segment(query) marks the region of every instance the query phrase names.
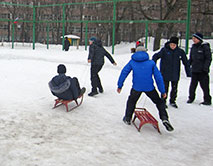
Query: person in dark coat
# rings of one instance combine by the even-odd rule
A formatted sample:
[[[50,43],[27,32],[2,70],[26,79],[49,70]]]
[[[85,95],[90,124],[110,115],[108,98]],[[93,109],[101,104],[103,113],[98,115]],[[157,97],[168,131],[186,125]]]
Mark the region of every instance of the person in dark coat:
[[[101,40],[94,38],[96,37],[91,37],[89,41],[90,46],[89,48],[88,63],[91,63],[91,83],[92,89],[90,93],[87,95],[92,96],[99,94],[98,93],[97,88],[98,88],[100,93],[103,93],[103,89],[100,78],[98,74],[99,72],[102,68],[104,64],[104,57],[106,56],[113,65],[117,65],[116,63],[110,54],[103,48]]]
[[[122,70],[117,84],[118,85],[117,92],[120,93],[123,86],[123,84],[125,80],[131,71],[133,76],[132,82],[133,82],[132,88],[126,105],[126,110],[125,115],[123,118],[124,123],[128,124],[129,125],[131,124],[132,116],[136,106],[136,104],[142,93],[143,91],[152,101],[152,102],[156,104],[157,110],[158,108],[160,118],[168,131],[172,131],[174,129],[173,128],[168,119],[168,115],[166,110],[164,101],[160,98],[154,86],[154,81],[152,77],[154,76],[154,78],[157,84],[157,86],[163,97],[166,97],[165,89],[163,79],[161,74],[156,65],[154,61],[150,60],[149,61],[149,56],[146,50],[147,49],[142,46],[140,46],[136,48],[136,53],[133,54],[130,61],[128,62]]]
[[[180,64],[181,60],[185,67],[185,70],[187,77],[190,77],[191,75],[189,63],[186,56],[185,52],[180,48],[178,46],[178,38],[176,37],[171,37],[170,39],[161,50],[153,55],[152,59],[153,59],[156,63],[159,58],[160,60],[160,71],[163,77],[167,96],[168,96],[168,92],[169,84],[171,84],[170,101],[170,105],[176,108],[178,108],[176,101],[178,88],[178,84],[180,77],[180,72],[181,62]],[[166,102],[166,97],[165,100],[165,104]]]
[[[65,75],[66,71],[66,67],[62,64],[59,64],[57,68],[58,75],[57,75],[54,77],[52,79],[49,83],[49,87],[53,95],[59,98],[59,99],[68,100],[75,100],[81,95],[83,95],[86,89],[84,87],[81,89],[77,78],[76,77],[70,78],[72,77],[68,76]]]
[[[70,41],[69,43],[68,37],[65,37],[64,46],[65,51],[68,51],[70,46]]]
[[[195,94],[195,93],[198,83],[199,82],[204,94],[204,101],[199,104],[207,105],[211,105],[211,101],[212,97],[210,96],[209,79],[209,70],[211,63],[212,59],[212,55],[209,43],[204,43],[203,40],[203,35],[200,33],[194,33],[192,39],[194,43],[192,46],[190,53],[190,57],[189,61],[191,66],[192,74],[190,86],[189,91],[189,98],[187,102],[188,103],[192,103],[194,100],[196,95]]]

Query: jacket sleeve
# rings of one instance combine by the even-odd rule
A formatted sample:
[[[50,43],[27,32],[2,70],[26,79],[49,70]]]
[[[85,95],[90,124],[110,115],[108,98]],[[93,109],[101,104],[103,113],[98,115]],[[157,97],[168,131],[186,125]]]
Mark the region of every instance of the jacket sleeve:
[[[155,64],[153,64],[153,72],[154,76],[158,89],[161,93],[162,94],[166,93],[165,92],[165,88],[163,80],[163,78],[160,72]]]
[[[110,61],[112,64],[115,63],[114,59],[112,57],[108,52],[109,51],[107,51],[103,48],[105,53],[104,54]]]
[[[187,77],[190,77],[191,75],[190,65],[186,55],[184,51],[182,49],[181,58],[183,65],[184,63],[185,70]]]
[[[131,72],[132,68],[130,62],[131,64],[131,60],[122,70],[118,80],[118,84],[117,82],[118,88],[120,88],[120,90],[123,86],[123,84],[129,73]]]
[[[211,64],[212,59],[211,48],[210,50],[210,46],[207,42],[207,44],[204,44],[204,55],[205,59],[203,69],[203,71],[209,73],[209,69]]]
[[[156,63],[158,59],[162,58],[164,50],[164,48],[161,49],[161,50],[153,55],[152,60]]]
[[[89,51],[88,60],[90,60],[94,57],[95,53],[95,47],[93,43],[91,46],[90,44]]]

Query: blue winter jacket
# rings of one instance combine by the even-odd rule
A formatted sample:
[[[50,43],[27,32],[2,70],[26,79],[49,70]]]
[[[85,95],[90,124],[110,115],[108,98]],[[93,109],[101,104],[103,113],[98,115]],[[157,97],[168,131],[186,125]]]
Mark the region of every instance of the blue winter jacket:
[[[131,59],[121,72],[118,82],[118,88],[122,88],[123,86],[123,84],[126,78],[131,71],[133,71],[133,78],[132,82],[133,82],[132,88],[137,91],[147,92],[151,91],[155,89],[154,84],[154,82],[152,77],[154,74],[154,78],[157,84],[157,86],[160,92],[163,94],[165,93],[165,89],[164,85],[163,78],[160,72],[156,66],[155,62],[153,60],[149,60],[149,56],[146,52],[142,51],[141,51],[134,53],[131,58]]]

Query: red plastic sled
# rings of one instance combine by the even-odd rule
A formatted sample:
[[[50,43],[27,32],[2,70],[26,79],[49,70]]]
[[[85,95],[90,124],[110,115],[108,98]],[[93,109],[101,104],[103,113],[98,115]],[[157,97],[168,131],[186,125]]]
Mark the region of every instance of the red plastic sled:
[[[135,114],[132,122],[139,132],[140,132],[141,127],[145,124],[149,123],[152,124],[155,129],[161,134],[158,124],[158,121],[144,108],[136,108],[134,112],[134,114]],[[136,118],[138,118],[140,122],[139,127],[136,126],[135,122]],[[141,110],[143,111],[138,111]]]
[[[83,95],[79,96],[76,100],[71,99],[73,100],[67,100],[59,99],[55,99],[55,103],[53,109],[60,106],[61,105],[65,105],[66,109],[67,113],[68,112],[78,107],[82,104],[83,100]],[[74,100],[76,105],[77,106],[71,107],[69,110],[68,105],[69,103],[73,102]],[[78,98],[80,101],[81,102],[78,102]]]

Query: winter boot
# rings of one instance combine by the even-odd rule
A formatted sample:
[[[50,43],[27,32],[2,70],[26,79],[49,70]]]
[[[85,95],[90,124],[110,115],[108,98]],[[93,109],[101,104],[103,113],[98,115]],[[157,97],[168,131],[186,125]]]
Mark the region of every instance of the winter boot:
[[[86,90],[86,88],[84,86],[80,91],[80,96],[84,94]]]
[[[165,126],[168,131],[173,131],[174,129],[168,120],[164,120],[162,121],[164,126]]]
[[[201,102],[200,105],[211,105],[211,102],[203,101],[205,102]]]
[[[192,99],[188,99],[187,102],[189,104],[190,104],[194,101]]]
[[[174,102],[173,102],[169,104],[171,105],[171,106],[175,108],[178,108],[177,104]]]
[[[89,93],[88,96],[93,96],[98,94],[98,92],[97,91],[93,91]]]
[[[100,89],[99,87],[99,92],[102,93],[104,92],[102,91],[104,91],[102,87]]]
[[[129,119],[128,121],[124,115],[123,120],[123,122],[128,125],[131,125],[131,123]]]

